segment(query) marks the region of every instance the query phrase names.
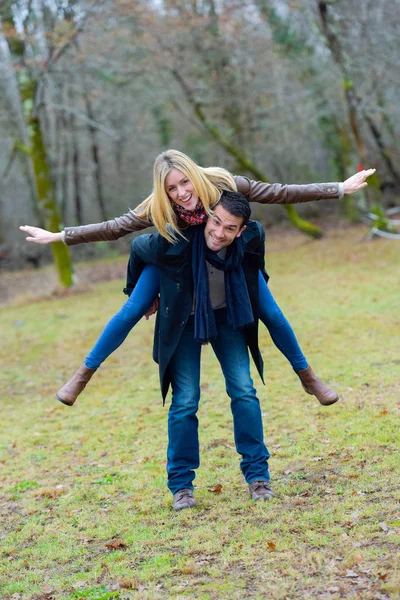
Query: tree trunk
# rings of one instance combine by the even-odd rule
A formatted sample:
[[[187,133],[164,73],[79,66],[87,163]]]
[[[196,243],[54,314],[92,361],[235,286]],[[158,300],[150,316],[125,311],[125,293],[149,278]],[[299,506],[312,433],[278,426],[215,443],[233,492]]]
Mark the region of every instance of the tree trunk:
[[[7,32],[7,27],[13,28],[13,24],[10,20],[4,19],[4,32],[1,17],[0,20],[0,81],[4,82],[2,86],[5,96],[8,100],[9,107],[15,120],[17,128],[17,140],[15,144],[15,148],[28,147],[29,143],[28,133],[18,85],[12,61],[12,57],[8,41],[5,32]],[[25,177],[29,187],[29,195],[32,212],[40,226],[44,228],[44,223],[37,204],[35,180],[31,162],[25,152],[17,153],[21,158],[21,162],[22,172]],[[19,41],[14,39],[14,43],[16,50],[21,51],[21,45],[15,42]]]
[[[28,127],[30,142],[28,153],[32,163],[35,181],[37,202],[45,224],[45,228],[53,232],[60,232],[60,219],[55,200],[46,153],[39,121],[33,110],[37,86],[37,82],[29,78],[24,68],[19,71],[19,88],[25,111],[26,122]],[[65,287],[71,286],[73,282],[72,268],[68,246],[60,242],[51,245],[54,260],[59,276],[60,283]]]
[[[82,197],[81,190],[80,171],[79,148],[77,136],[75,115],[71,112],[69,116],[69,130],[71,138],[71,163],[73,183],[75,212],[75,217],[77,225],[83,225],[83,220]],[[71,93],[70,102],[73,102],[73,98]]]
[[[91,154],[94,167],[94,179],[96,194],[101,216],[103,220],[107,220],[107,213],[105,204],[101,174],[101,164],[97,141],[96,129],[89,123],[88,130],[89,130]],[[84,88],[84,98],[87,114],[91,122],[95,120],[93,109],[89,98],[89,94],[88,90]]]

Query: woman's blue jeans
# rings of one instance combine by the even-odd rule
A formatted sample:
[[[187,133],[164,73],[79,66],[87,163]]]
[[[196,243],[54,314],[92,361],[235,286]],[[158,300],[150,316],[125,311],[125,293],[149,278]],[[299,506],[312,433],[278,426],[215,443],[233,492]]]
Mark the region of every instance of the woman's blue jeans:
[[[85,364],[88,368],[97,369],[107,357],[121,345],[131,330],[147,311],[159,292],[159,273],[155,266],[147,265],[143,271],[131,295],[117,314],[113,316],[104,329],[92,350],[85,359]],[[259,274],[259,307],[260,319],[267,328],[275,345],[288,360],[295,372],[308,368],[307,360],[302,352],[292,328],[273,297],[260,271]]]

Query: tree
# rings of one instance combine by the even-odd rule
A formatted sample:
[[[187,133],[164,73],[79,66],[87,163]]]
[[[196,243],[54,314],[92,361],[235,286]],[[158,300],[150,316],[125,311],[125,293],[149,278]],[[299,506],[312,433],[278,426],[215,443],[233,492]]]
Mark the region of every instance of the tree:
[[[31,61],[27,59],[27,50],[30,45],[25,38],[26,29],[22,29],[19,34],[16,29],[11,8],[17,11],[19,6],[9,4],[7,13],[3,10],[3,22],[0,21],[0,44],[8,75],[13,91],[14,107],[19,125],[20,139],[16,140],[15,145],[29,159],[31,178],[40,222],[47,229],[53,232],[60,231],[60,218],[56,202],[38,110],[42,70],[35,68]],[[66,287],[72,285],[72,267],[68,247],[60,242],[52,245],[51,249],[61,284]],[[38,16],[31,12],[23,24],[26,28],[27,19],[32,18],[38,27],[38,35],[43,45],[45,37]],[[11,51],[7,40],[11,39],[11,45],[18,68],[14,69],[11,60]]]

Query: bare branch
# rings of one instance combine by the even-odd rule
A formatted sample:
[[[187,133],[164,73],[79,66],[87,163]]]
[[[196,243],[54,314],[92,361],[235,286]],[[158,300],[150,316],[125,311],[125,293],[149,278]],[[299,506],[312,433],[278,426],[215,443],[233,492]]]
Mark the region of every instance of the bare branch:
[[[113,130],[93,120],[88,117],[83,113],[77,109],[74,109],[65,105],[51,103],[47,106],[56,110],[63,111],[64,113],[71,114],[75,116],[82,121],[94,128],[113,138],[113,139],[120,142],[121,136]]]

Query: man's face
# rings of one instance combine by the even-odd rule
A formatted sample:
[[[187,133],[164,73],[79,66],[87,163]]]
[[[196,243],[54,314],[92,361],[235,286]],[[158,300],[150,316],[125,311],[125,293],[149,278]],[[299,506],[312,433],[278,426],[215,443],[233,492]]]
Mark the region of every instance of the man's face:
[[[242,217],[234,216],[219,204],[218,203],[213,211],[213,215],[208,218],[204,232],[206,244],[209,249],[215,252],[219,251],[223,248],[230,245],[235,239],[239,237],[246,227],[244,226]]]

